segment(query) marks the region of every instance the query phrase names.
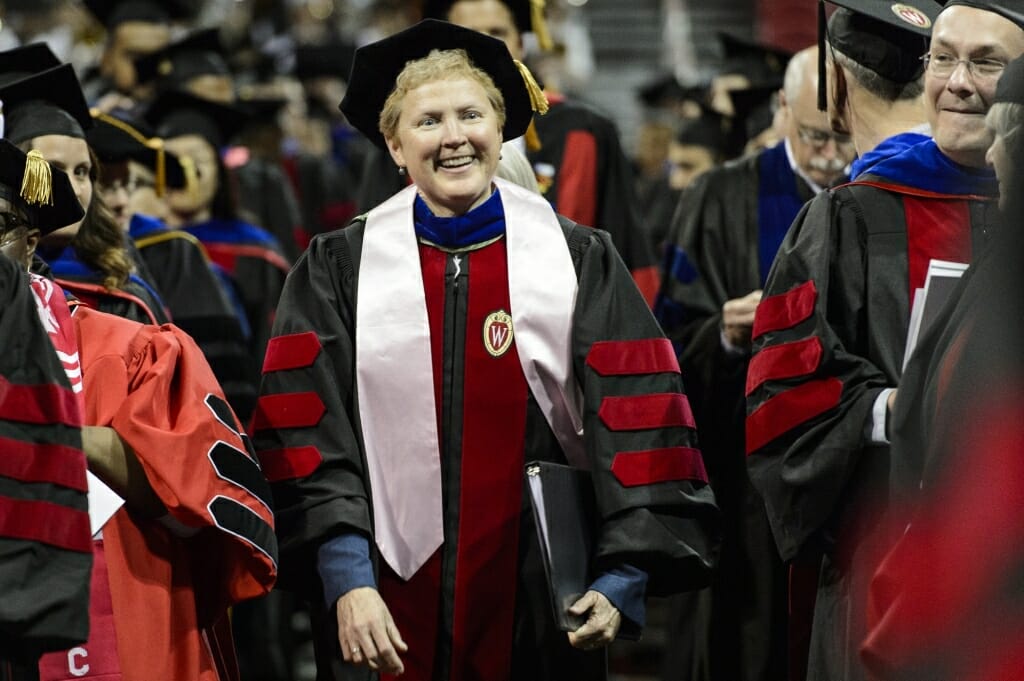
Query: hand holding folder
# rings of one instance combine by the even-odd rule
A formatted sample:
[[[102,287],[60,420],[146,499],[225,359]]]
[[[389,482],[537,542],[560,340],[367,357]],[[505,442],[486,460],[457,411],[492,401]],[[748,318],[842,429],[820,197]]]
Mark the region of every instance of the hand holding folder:
[[[571,614],[568,609],[587,591],[593,577],[590,567],[595,535],[596,510],[590,472],[548,462],[531,462],[526,467],[529,492],[555,619],[561,630],[568,632],[575,631],[586,621],[584,617]]]

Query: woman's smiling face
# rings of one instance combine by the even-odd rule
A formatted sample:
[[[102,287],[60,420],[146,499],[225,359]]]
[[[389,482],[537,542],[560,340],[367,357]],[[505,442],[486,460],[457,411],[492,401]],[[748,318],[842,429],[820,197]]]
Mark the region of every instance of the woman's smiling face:
[[[404,97],[396,135],[387,141],[390,153],[397,164],[406,168],[424,200],[437,216],[447,216],[464,214],[487,199],[500,156],[502,136],[498,117],[482,85],[471,77],[458,77],[454,79],[431,81],[409,91]]]

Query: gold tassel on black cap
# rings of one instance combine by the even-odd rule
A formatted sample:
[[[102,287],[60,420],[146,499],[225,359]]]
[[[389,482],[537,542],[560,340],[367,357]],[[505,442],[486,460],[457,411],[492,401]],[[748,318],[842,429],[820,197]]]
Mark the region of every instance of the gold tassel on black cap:
[[[52,205],[52,177],[51,168],[39,150],[32,150],[27,152],[20,195],[29,205]]]
[[[532,30],[536,37],[541,50],[547,52],[553,50],[554,44],[547,27],[546,21],[544,16],[545,10],[545,0],[529,0],[530,4],[531,17],[530,18]]]
[[[549,107],[547,99],[543,91],[539,86],[526,65],[517,60],[513,60],[523,80],[529,94],[531,103],[531,107],[533,111],[539,114],[543,114],[547,113]]]
[[[164,197],[166,189],[166,155],[162,139],[155,138],[147,141],[147,145],[156,151],[155,186],[155,192],[158,197]]]

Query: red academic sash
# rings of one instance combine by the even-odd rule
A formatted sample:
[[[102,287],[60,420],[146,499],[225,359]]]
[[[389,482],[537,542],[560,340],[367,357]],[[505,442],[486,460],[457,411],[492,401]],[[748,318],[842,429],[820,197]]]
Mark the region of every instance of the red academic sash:
[[[93,541],[93,564],[90,589],[90,633],[88,642],[65,651],[45,654],[41,659],[39,667],[40,681],[77,681],[82,678],[97,681],[122,681],[118,654],[114,619],[103,540]]]

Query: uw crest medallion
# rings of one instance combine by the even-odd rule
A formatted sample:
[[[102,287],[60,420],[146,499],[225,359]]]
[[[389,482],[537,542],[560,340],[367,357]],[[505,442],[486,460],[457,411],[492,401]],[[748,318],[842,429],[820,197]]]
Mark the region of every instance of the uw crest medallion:
[[[488,315],[484,322],[483,329],[483,339],[485,347],[490,355],[494,357],[501,357],[511,345],[513,338],[513,329],[511,316],[503,310],[499,310]]]

